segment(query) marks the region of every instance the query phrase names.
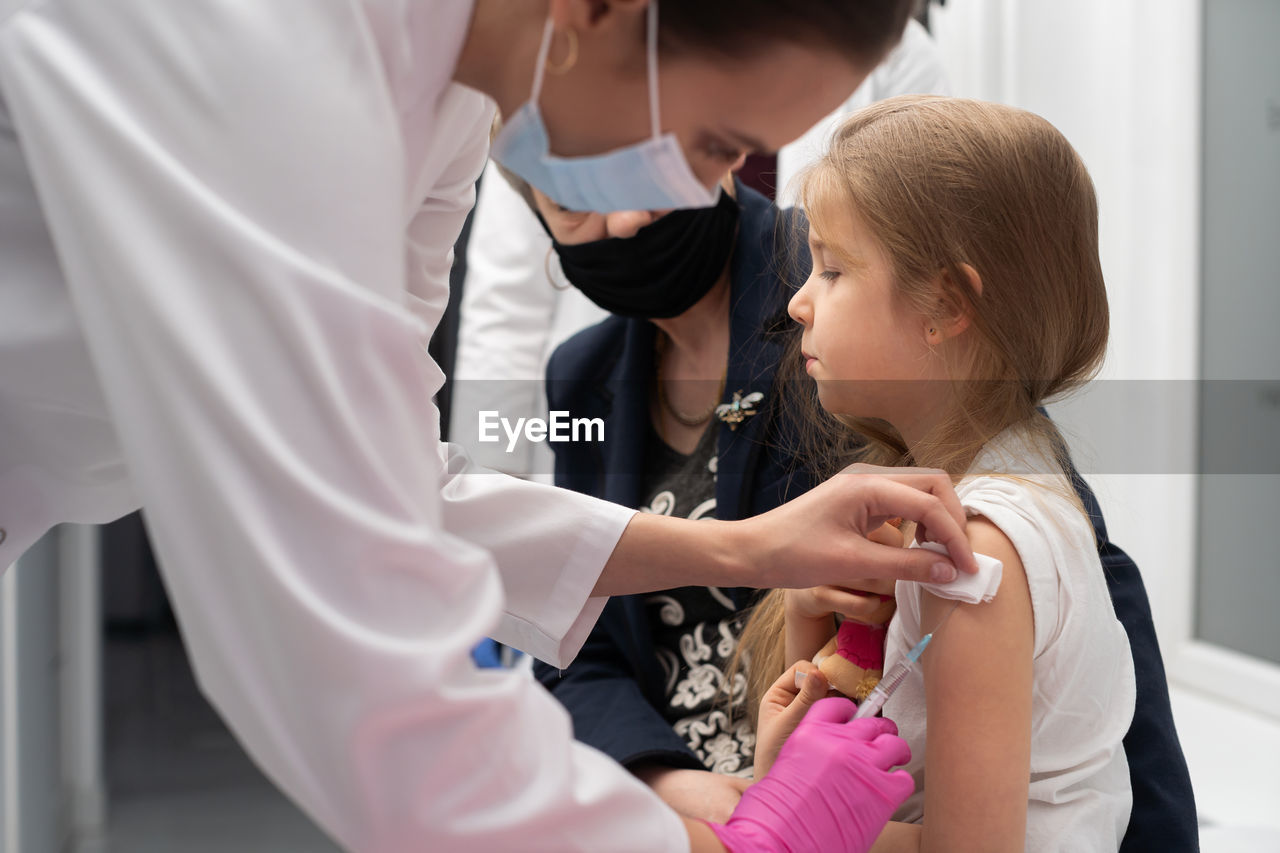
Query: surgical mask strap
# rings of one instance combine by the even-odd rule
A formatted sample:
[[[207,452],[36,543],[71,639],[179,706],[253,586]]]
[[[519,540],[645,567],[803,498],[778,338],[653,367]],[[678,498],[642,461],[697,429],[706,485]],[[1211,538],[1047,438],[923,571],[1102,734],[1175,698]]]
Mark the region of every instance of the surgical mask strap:
[[[529,101],[536,106],[538,104],[549,51],[554,32],[553,20],[549,16],[544,27],[544,32],[536,61],[534,78]]]
[[[656,139],[660,136],[660,122],[658,68],[657,62],[658,44],[658,17],[657,0],[650,0],[648,9],[647,34],[647,75],[652,137]],[[540,94],[546,69],[546,64],[554,33],[554,24],[552,19],[548,16],[536,61],[535,73],[529,101],[535,105],[539,103]]]
[[[648,11],[647,55],[647,66],[651,121],[652,135],[656,140],[660,135],[659,90],[657,61],[658,43],[658,15],[657,0],[650,0]]]

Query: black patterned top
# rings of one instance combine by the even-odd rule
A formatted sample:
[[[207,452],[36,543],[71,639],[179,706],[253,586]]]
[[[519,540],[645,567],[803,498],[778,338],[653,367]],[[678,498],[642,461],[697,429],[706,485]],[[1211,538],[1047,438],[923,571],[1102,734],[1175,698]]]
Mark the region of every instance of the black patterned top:
[[[714,587],[685,587],[651,594],[646,601],[653,640],[666,677],[663,715],[710,771],[741,776],[751,776],[755,735],[745,713],[745,678],[740,672],[729,691],[725,689],[726,671],[745,621],[726,592]],[[683,455],[665,443],[651,426],[646,451],[646,473],[643,493],[649,497],[642,512],[694,519],[715,518],[716,441],[720,424],[711,422],[692,454]]]

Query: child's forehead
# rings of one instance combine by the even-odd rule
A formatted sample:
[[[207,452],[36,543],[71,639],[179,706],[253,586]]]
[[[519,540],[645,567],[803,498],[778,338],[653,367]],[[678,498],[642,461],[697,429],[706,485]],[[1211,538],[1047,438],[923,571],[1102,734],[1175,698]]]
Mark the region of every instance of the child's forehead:
[[[866,258],[879,252],[879,246],[870,230],[857,212],[852,199],[815,196],[806,211],[808,219],[808,240],[815,249],[835,254],[852,261]]]

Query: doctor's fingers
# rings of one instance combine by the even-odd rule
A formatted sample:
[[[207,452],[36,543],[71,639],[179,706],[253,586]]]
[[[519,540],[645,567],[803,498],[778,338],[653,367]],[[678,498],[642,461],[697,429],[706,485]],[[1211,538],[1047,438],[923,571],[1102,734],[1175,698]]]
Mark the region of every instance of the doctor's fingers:
[[[904,739],[898,735],[896,724],[890,719],[882,717],[872,717],[861,719],[853,719],[841,726],[843,736],[849,743],[849,747],[858,751],[870,765],[887,772],[890,768],[907,764],[911,757],[910,747]],[[902,798],[908,797],[913,788],[909,775],[904,773],[909,782]],[[900,785],[900,780],[895,780],[895,785]]]
[[[868,742],[864,742],[861,748],[870,761],[879,768],[886,771],[891,768],[905,765],[910,761],[911,751],[906,741],[896,734],[884,732]]]
[[[921,548],[904,549],[880,545],[861,538],[857,538],[849,543],[844,558],[844,567],[848,575],[860,576],[871,576],[924,583],[948,583],[956,578],[956,567],[946,556]],[[845,579],[835,578],[837,584],[848,583]]]
[[[899,483],[935,497],[940,501],[956,524],[963,527],[967,517],[954,488],[951,478],[946,472],[939,469],[907,467],[884,467],[857,463],[844,468],[841,474],[858,475],[870,475]],[[926,524],[926,519],[909,516],[891,516],[884,519],[894,527],[901,527],[904,520]],[[933,541],[941,541],[932,537],[926,537]]]
[[[956,569],[975,574],[977,565],[966,535],[964,513],[948,477],[917,476],[906,482],[893,477],[877,476],[865,477],[859,472],[851,472],[853,476],[850,487],[856,491],[861,511],[869,516],[863,522],[874,523],[897,516],[918,523],[923,529],[918,538],[939,543],[945,546]],[[898,577],[911,580],[938,580],[926,573],[922,576]],[[868,542],[873,548],[888,548]],[[885,576],[877,572],[867,572],[874,575]]]

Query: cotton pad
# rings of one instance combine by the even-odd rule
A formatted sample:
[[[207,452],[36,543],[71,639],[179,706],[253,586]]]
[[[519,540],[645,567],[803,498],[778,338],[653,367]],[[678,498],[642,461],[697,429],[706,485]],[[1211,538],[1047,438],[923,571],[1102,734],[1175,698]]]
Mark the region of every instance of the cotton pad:
[[[938,597],[973,604],[988,602],[994,598],[999,587],[1002,576],[1002,563],[997,559],[974,552],[979,571],[973,575],[960,572],[955,580],[949,583],[920,583],[923,588]],[[923,548],[942,555],[947,555],[947,548],[938,542],[912,543],[913,548]]]

